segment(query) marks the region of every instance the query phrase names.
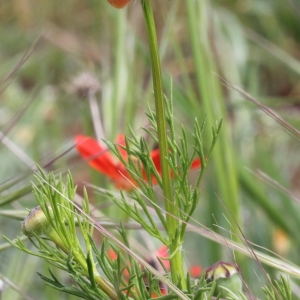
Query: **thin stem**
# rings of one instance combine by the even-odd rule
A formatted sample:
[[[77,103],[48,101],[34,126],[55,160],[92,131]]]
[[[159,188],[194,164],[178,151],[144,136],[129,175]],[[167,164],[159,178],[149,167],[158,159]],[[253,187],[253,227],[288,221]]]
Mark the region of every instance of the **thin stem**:
[[[95,134],[98,142],[100,142],[105,138],[103,128],[100,115],[99,106],[96,98],[94,93],[89,92],[88,98],[90,109],[94,127]]]
[[[167,159],[168,155],[167,130],[165,112],[165,108],[162,81],[161,69],[155,25],[151,4],[151,0],[141,0],[141,3],[145,20],[147,31],[151,58],[154,92],[157,127],[160,155],[161,162],[163,193],[165,201],[167,228],[169,239],[170,258],[172,279],[174,283],[180,283],[182,289],[186,289],[186,285],[182,260],[181,251],[178,251],[182,243],[176,235],[179,231],[180,223],[176,217],[178,216],[178,210],[176,206],[173,202],[171,181],[170,174],[170,170]]]
[[[95,274],[95,281],[102,290],[113,300],[117,300],[119,298],[118,297],[115,291],[112,286],[109,285],[98,273],[95,268],[94,272]],[[56,245],[58,247],[62,250],[68,255],[70,254],[70,250],[69,249],[65,244],[57,233],[53,228],[48,234],[49,237]],[[74,251],[72,253],[76,262],[81,265],[81,266],[84,270],[86,272],[86,276],[88,276],[88,267],[85,259],[83,259],[81,255],[78,255],[78,252]]]

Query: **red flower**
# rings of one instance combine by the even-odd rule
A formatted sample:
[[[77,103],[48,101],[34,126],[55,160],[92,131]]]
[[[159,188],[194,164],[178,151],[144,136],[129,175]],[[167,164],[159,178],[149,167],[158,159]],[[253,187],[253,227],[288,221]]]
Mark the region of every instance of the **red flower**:
[[[107,147],[106,147],[97,141],[89,137],[81,135],[75,136],[76,147],[78,151],[84,159],[88,160],[91,167],[102,173],[111,179],[114,183],[117,188],[122,189],[129,191],[135,186],[137,186],[136,182],[127,170],[125,166],[110,153],[108,151]],[[151,151],[150,155],[155,167],[160,175],[161,171],[159,149],[154,149],[156,150]],[[119,147],[118,148],[122,156],[127,160],[128,156],[126,151],[120,146],[125,146],[125,140],[123,135],[119,135],[116,142]],[[201,164],[200,159],[195,159],[191,165],[191,169],[196,168],[200,168]],[[158,184],[156,179],[153,175],[151,179],[153,184]],[[146,172],[143,172],[143,179],[147,180]]]
[[[108,0],[109,3],[116,8],[122,8],[127,5],[130,1],[131,0]]]

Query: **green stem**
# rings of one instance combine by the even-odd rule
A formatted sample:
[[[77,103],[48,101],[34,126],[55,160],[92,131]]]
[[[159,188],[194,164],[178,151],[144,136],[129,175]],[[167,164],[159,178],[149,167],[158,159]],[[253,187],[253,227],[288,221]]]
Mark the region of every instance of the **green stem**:
[[[179,282],[182,289],[186,289],[186,285],[183,267],[182,257],[180,249],[182,242],[178,237],[180,223],[178,219],[178,210],[173,201],[171,180],[170,175],[170,170],[167,159],[168,155],[167,128],[166,123],[164,97],[162,83],[161,67],[156,32],[155,23],[151,4],[151,0],[141,0],[141,3],[145,20],[147,31],[151,58],[154,92],[157,127],[161,164],[162,176],[162,185],[165,207],[167,213],[166,218],[170,247],[169,245],[170,254],[171,272],[173,282],[177,284]]]
[[[219,197],[225,204],[230,211],[231,216],[235,220],[232,224],[232,232],[236,234],[232,237],[235,241],[239,241],[240,228],[238,226],[241,222],[239,213],[240,207],[238,185],[238,178],[236,164],[236,159],[231,138],[231,134],[228,127],[227,122],[225,103],[222,90],[219,79],[215,76],[216,68],[214,62],[213,52],[210,47],[209,37],[206,18],[209,10],[206,7],[210,1],[185,1],[189,33],[190,37],[190,46],[193,54],[195,74],[204,109],[207,113],[207,124],[215,124],[215,120],[223,118],[222,129],[218,137],[218,142],[214,150],[214,158],[216,174],[216,180],[220,192]],[[220,253],[215,254],[219,257]]]
[[[118,297],[115,291],[112,286],[111,286],[100,276],[96,270],[94,270],[95,277],[95,281],[102,290],[113,300],[117,300],[119,298]],[[53,228],[48,234],[49,238],[55,243],[57,247],[64,251],[68,256],[70,252],[70,251],[68,247],[65,244],[57,233]],[[85,272],[86,272],[86,276],[88,276],[88,267],[85,259],[83,259],[81,255],[77,255],[77,254],[73,252],[72,255],[73,255],[76,262],[81,265]]]

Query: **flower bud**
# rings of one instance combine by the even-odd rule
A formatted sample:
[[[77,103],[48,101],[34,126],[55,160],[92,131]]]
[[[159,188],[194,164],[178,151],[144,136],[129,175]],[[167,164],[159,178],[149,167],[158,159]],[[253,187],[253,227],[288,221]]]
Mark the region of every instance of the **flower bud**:
[[[107,0],[110,4],[116,8],[122,8],[126,6],[130,1],[131,0]]]
[[[241,273],[240,269],[237,264],[233,263],[228,263],[223,261],[219,261],[212,266],[206,269],[205,278],[210,281],[216,281],[215,296],[220,295],[223,299],[233,294],[237,297],[240,297],[242,290],[242,286]]]
[[[22,232],[27,236],[33,236],[34,234],[39,235],[46,234],[51,229],[51,225],[49,221],[46,217],[40,206],[38,206],[31,210],[29,214],[22,223],[21,226]],[[49,206],[49,210],[51,211],[51,209]]]

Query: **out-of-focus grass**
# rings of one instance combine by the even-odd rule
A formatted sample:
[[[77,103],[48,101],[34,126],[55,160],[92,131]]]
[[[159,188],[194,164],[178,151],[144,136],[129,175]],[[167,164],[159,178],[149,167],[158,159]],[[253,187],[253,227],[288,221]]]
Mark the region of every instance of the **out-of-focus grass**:
[[[194,219],[228,236],[226,232],[216,228],[217,224],[229,230],[235,227],[234,222],[220,201],[227,203],[236,199],[239,222],[248,239],[271,250],[280,251],[278,244],[280,224],[267,207],[261,204],[256,189],[260,192],[292,231],[291,236],[281,237],[280,244],[288,246],[281,254],[298,264],[299,239],[297,235],[299,204],[292,201],[287,195],[253,175],[259,169],[295,194],[299,193],[299,143],[282,130],[276,122],[252,104],[245,101],[235,92],[220,85],[220,80],[213,71],[245,90],[273,109],[294,126],[300,129],[299,114],[300,89],[299,80],[300,35],[299,16],[299,4],[295,1],[244,1],[193,1],[191,5],[197,16],[188,27],[188,10],[183,0],[161,1],[153,0],[161,47],[165,92],[169,93],[170,75],[173,80],[174,109],[178,127],[184,124],[187,128],[191,127],[195,117],[202,119],[208,112],[207,139],[213,122],[221,117],[225,119],[223,137],[220,141],[202,186],[202,198]],[[89,116],[88,105],[69,92],[70,83],[75,76],[83,71],[88,71],[98,76],[102,89],[98,95],[106,138],[113,140],[117,133],[126,131],[127,123],[140,135],[140,127],[147,125],[144,113],[148,102],[152,101],[152,93],[149,58],[139,3],[132,1],[125,10],[114,10],[104,1],[49,1],[11,0],[0,4],[0,75],[3,80],[13,69],[38,38],[36,49],[18,71],[0,86],[0,130],[9,132],[7,137],[31,159],[24,162],[2,144],[0,150],[0,184],[26,173],[32,161],[42,164],[50,161],[72,145],[74,135],[81,133],[92,134],[91,122],[85,122]],[[230,251],[193,234],[188,240],[185,249],[189,261],[207,267],[218,259],[231,259]],[[77,181],[86,180],[103,187],[110,187],[109,183],[100,175],[90,171],[86,163],[78,164],[79,158],[74,151],[52,163],[47,169],[62,170],[71,169]],[[40,296],[43,290],[32,291],[38,279],[34,272],[23,274],[24,279],[16,278],[10,270],[19,269],[18,253],[6,249],[1,256],[0,270],[30,295]],[[259,275],[262,282],[258,282],[253,269],[259,269],[253,261],[243,271],[247,283],[257,295],[264,279]],[[1,233],[13,237],[19,234],[19,223],[0,216]],[[27,194],[17,201],[7,204],[0,208],[29,208],[36,205],[31,195]],[[209,53],[215,68],[196,64],[197,45]],[[10,192],[29,184],[33,176],[27,175],[22,181],[5,190],[1,190],[0,201]],[[15,115],[30,99],[34,99],[16,124],[12,122]],[[3,299],[24,299],[8,287]],[[245,171],[255,190],[245,186],[240,173]],[[233,193],[225,191],[229,187],[228,180],[238,184]],[[208,80],[200,85],[197,73],[202,66],[200,78]],[[48,290],[42,299],[51,299],[53,292]],[[222,96],[216,92],[216,85],[221,87]],[[98,206],[107,201],[96,198]],[[205,8],[205,14],[201,14],[200,4]],[[223,214],[231,221],[231,228]],[[227,150],[233,160],[227,159]],[[189,34],[195,29],[195,37]],[[194,47],[191,39],[197,39]],[[235,171],[230,171],[234,164]]]

